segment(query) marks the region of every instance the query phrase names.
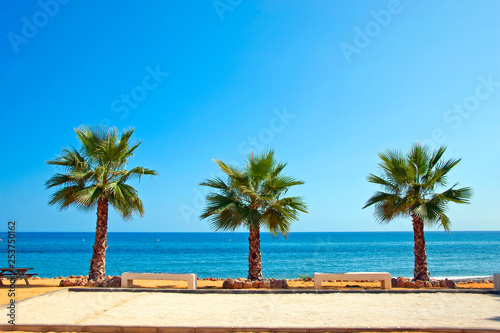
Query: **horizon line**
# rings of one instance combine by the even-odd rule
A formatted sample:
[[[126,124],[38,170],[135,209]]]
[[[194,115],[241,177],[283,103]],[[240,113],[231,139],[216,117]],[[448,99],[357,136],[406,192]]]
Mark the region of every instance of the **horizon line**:
[[[106,233],[173,233],[233,233],[248,233],[248,231],[109,231]],[[376,231],[293,231],[287,234],[296,233],[413,233],[413,231],[382,231],[378,230]],[[95,233],[95,231],[16,231],[16,233]],[[445,230],[428,230],[425,232],[443,232],[447,233],[456,232],[500,232],[500,230],[451,230],[447,231]],[[7,233],[7,231],[0,231],[0,233]],[[267,230],[263,233],[269,233]]]

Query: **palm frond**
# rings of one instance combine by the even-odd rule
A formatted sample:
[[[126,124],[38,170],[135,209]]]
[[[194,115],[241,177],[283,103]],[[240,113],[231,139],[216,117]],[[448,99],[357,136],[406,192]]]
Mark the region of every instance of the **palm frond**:
[[[93,185],[85,188],[78,192],[77,199],[78,205],[82,207],[91,207],[96,204],[99,198],[103,193],[103,191],[102,187],[95,185]]]
[[[217,177],[203,181],[200,185],[209,187],[216,192],[206,195],[206,205],[200,217],[202,219],[208,219],[211,226],[214,230],[234,230],[241,226],[248,228],[259,226],[266,228],[273,234],[282,233],[286,235],[289,231],[291,223],[297,220],[299,211],[307,213],[307,207],[302,198],[298,197],[281,198],[290,187],[303,184],[300,180],[280,174],[287,163],[276,163],[273,150],[261,154],[248,156],[244,170],[230,166],[219,160],[214,160],[227,176],[227,181]]]
[[[450,160],[439,162],[436,164],[431,176],[428,181],[429,185],[429,186],[433,186],[437,184],[441,186],[446,186],[447,182],[447,175],[451,169],[457,165],[461,160],[462,159],[450,159]]]
[[[239,168],[225,164],[225,163],[219,160],[214,160],[219,166],[222,171],[227,174],[228,177],[233,181],[235,181],[241,183],[245,183],[248,179],[247,175],[241,170]]]
[[[158,172],[155,170],[148,169],[143,167],[135,167],[128,171],[126,170],[121,170],[115,173],[120,182],[126,182],[127,180],[136,179],[139,181],[141,180],[142,176],[146,175],[151,176],[157,176]]]
[[[394,182],[395,183],[404,184],[408,182],[410,178],[408,166],[404,156],[400,152],[396,150],[387,150],[386,152],[378,154],[382,161],[379,166],[383,171],[386,178]]]
[[[300,185],[304,184],[304,182],[296,179],[292,177],[278,174],[277,175],[269,179],[269,181],[265,182],[263,191],[270,191],[277,194],[281,193],[286,190],[293,186]]]
[[[443,201],[436,197],[420,205],[415,209],[414,213],[421,217],[425,224],[432,226],[437,224],[441,226],[446,230],[449,230],[451,224],[450,220],[446,214],[447,206],[447,202]]]
[[[428,172],[428,173],[435,168],[435,167],[439,161],[440,161],[446,150],[446,148],[445,146],[441,146],[441,147],[434,151],[431,155],[429,159]]]
[[[53,193],[50,197],[49,204],[53,205],[57,204],[61,210],[65,209],[76,202],[78,197],[78,193],[85,188],[80,185],[70,185],[62,188]]]
[[[369,198],[363,207],[362,206],[363,209],[375,204],[386,201],[391,202],[395,202],[397,197],[398,198],[399,198],[396,194],[377,191],[373,196]]]
[[[106,198],[124,218],[130,218],[134,213],[138,213],[142,216],[144,212],[142,202],[139,198],[136,190],[131,186],[124,183],[130,179],[140,179],[145,175],[152,176],[157,175],[157,171],[141,167],[135,167],[128,171],[124,168],[127,164],[127,160],[140,143],[130,147],[129,142],[133,130],[125,130],[121,136],[116,128],[110,128],[103,126],[90,126],[82,125],[74,130],[81,145],[80,149],[71,148],[63,150],[63,154],[55,159],[46,163],[65,167],[66,173],[58,173],[48,180],[45,185],[49,188],[60,186],[61,188],[52,195],[49,204],[58,204],[62,209],[72,205],[79,209],[89,209],[95,206],[99,198]]]
[[[47,180],[45,184],[47,188],[51,188],[56,186],[69,185],[78,185],[82,183],[82,179],[78,177],[76,177],[70,174],[63,174],[57,173],[52,177],[48,180]]]
[[[138,213],[142,217],[144,214],[144,209],[143,204],[138,195],[136,189],[129,185],[122,182],[115,182],[108,184],[106,190],[108,194],[109,203],[119,212],[124,219],[128,219],[132,218],[133,214]]]
[[[251,179],[260,180],[268,178],[272,172],[275,165],[274,155],[274,151],[270,150],[270,151],[264,153],[248,159],[247,166],[247,172]]]
[[[129,142],[130,138],[134,132],[134,129],[128,129],[130,130],[125,130],[123,131],[117,146],[117,150],[120,151],[127,151],[127,148],[129,148]],[[139,143],[135,145],[138,146],[141,144]]]
[[[82,145],[81,152],[85,158],[92,162],[91,163],[95,162],[99,159],[98,152],[100,141],[105,139],[105,131],[104,127],[99,126],[92,128],[88,126],[83,125],[75,129],[75,132],[80,143]]]
[[[215,189],[221,190],[225,191],[229,189],[229,185],[225,183],[225,181],[219,177],[214,177],[214,179],[208,179],[203,182],[199,183],[199,185],[211,187]]]
[[[393,201],[381,201],[375,204],[374,212],[374,216],[376,220],[380,223],[387,223],[395,218],[400,217],[405,217],[409,216],[408,210],[405,204],[402,200],[395,200]]]
[[[273,178],[279,175],[283,169],[287,166],[287,163],[283,162],[279,162],[281,163],[277,163],[277,164],[272,171],[270,177]]]
[[[459,203],[460,204],[469,204],[473,193],[472,188],[468,187],[456,189],[454,188],[459,184],[457,183],[447,190],[441,193],[433,195],[435,196],[433,197],[442,201]]]
[[[415,182],[420,182],[420,177],[425,175],[427,173],[427,169],[429,164],[429,160],[430,156],[427,148],[417,143],[413,144],[407,157],[408,165],[412,172],[412,177],[410,178],[415,178]]]
[[[438,224],[443,226],[446,231],[450,228],[450,221],[445,213],[448,202],[463,203],[468,203],[472,193],[470,188],[455,189],[456,185],[441,193],[436,193],[435,188],[446,184],[448,173],[459,163],[461,159],[440,160],[447,148],[443,146],[432,152],[428,148],[417,143],[413,145],[406,156],[395,150],[388,150],[378,155],[382,161],[379,165],[382,171],[381,177],[371,174],[367,178],[369,182],[380,185],[385,191],[378,191],[368,200],[363,208],[374,206],[374,216],[380,223],[386,223],[397,217],[417,215],[427,224]]]
[[[85,171],[89,170],[89,165],[85,159],[78,151],[78,150],[73,147],[69,148],[62,148],[62,155],[58,156],[56,159],[47,161],[46,163],[51,165],[55,165],[64,167],[68,171],[72,170]]]
[[[380,185],[387,191],[392,192],[390,193],[397,194],[400,190],[397,183],[392,182],[392,179],[383,179],[382,177],[372,174],[367,175],[367,180],[372,183]]]
[[[277,204],[268,208],[263,215],[263,223],[263,227],[269,230],[272,235],[276,236],[280,233],[286,236],[289,233],[292,221],[297,219],[298,212],[290,209],[287,209]]]

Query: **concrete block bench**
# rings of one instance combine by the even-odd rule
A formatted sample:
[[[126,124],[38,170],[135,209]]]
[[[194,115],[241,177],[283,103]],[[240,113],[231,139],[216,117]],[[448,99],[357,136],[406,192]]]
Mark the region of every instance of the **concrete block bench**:
[[[384,272],[349,272],[347,273],[314,273],[314,285],[315,289],[321,289],[322,281],[335,280],[357,281],[368,280],[373,280],[375,281],[380,280],[382,289],[392,289],[391,278],[390,273]]]
[[[159,273],[140,273],[126,272],[122,274],[121,286],[122,288],[129,287],[129,288],[133,286],[133,280],[186,280],[188,284],[188,289],[197,289],[197,274],[181,274]]]

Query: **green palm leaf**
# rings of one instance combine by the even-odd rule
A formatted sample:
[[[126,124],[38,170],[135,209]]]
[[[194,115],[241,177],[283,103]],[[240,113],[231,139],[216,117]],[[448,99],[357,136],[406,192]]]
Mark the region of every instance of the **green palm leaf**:
[[[379,165],[383,171],[381,177],[371,174],[367,177],[368,181],[381,186],[384,191],[378,191],[366,202],[363,209],[378,203],[378,207],[374,212],[376,219],[381,222],[389,221],[396,217],[407,216],[415,213],[423,218],[425,222],[433,223],[438,221],[450,221],[444,214],[445,208],[448,202],[463,203],[469,203],[472,191],[468,188],[455,189],[456,185],[444,192],[439,194],[434,191],[437,186],[444,186],[449,172],[459,163],[461,159],[440,160],[447,148],[441,147],[433,152],[419,144],[414,144],[406,156],[397,151],[389,150],[379,154],[382,161]],[[424,207],[432,200],[439,200],[439,212],[436,206],[429,206],[429,214],[423,214],[427,211]],[[437,221],[436,215],[440,217]]]

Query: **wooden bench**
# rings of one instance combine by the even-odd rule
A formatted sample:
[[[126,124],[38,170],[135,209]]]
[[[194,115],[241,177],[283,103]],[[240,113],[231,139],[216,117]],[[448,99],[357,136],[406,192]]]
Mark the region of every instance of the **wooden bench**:
[[[160,273],[140,273],[126,272],[122,274],[121,286],[122,288],[129,287],[129,288],[133,286],[133,280],[186,280],[188,284],[188,289],[197,289],[197,274],[182,274]]]
[[[29,285],[28,279],[33,277],[34,276],[39,274],[35,273],[27,273],[28,270],[32,270],[34,268],[0,268],[0,285],[3,285],[2,279],[10,279],[8,280],[14,279],[14,283],[17,280],[21,280],[21,279],[25,280],[26,285]]]
[[[315,289],[321,289],[323,281],[334,280],[357,281],[368,280],[372,281],[376,281],[380,280],[382,289],[392,289],[391,278],[390,273],[384,272],[349,272],[347,273],[314,273],[314,285]]]

